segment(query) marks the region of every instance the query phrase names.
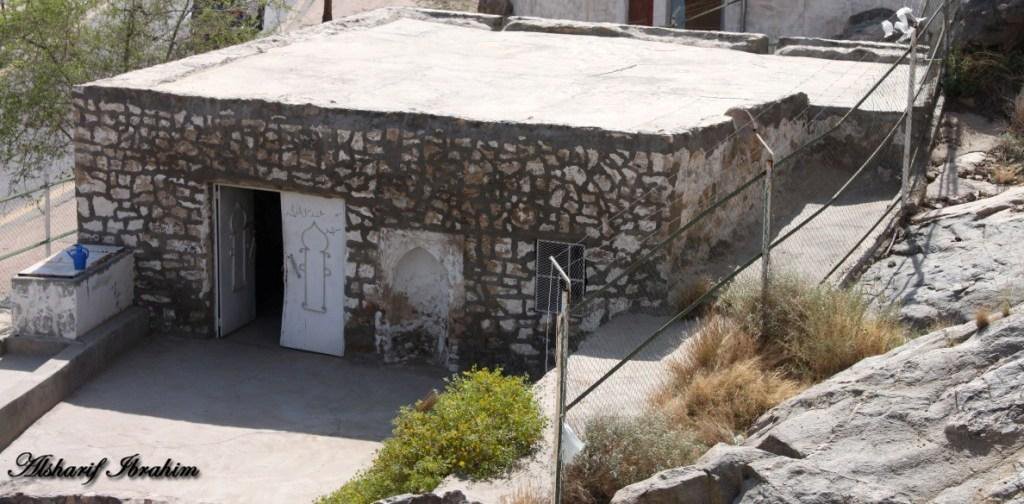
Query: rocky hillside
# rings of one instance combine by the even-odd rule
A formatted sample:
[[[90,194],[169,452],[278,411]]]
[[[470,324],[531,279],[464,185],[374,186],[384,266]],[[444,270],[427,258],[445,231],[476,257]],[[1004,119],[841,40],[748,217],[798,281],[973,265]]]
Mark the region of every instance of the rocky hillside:
[[[757,422],[746,441],[739,446],[717,445],[693,466],[669,470],[618,492],[613,503],[924,503],[1005,502],[1024,503],[1024,371],[1024,314],[1015,314],[997,321],[980,331],[973,322],[925,335],[883,356],[867,359],[775,408]]]

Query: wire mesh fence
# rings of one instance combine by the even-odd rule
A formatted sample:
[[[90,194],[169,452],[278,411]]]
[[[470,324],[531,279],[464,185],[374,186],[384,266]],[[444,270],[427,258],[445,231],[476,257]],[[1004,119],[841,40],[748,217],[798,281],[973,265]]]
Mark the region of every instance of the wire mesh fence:
[[[900,211],[904,163],[911,168],[906,187],[908,191],[923,180],[930,112],[941,74],[949,23],[941,16],[946,2],[925,3],[927,23],[919,29],[926,33],[935,18],[943,26],[932,40],[933,45],[913,54],[909,47],[897,63],[850,66],[828,86],[838,102],[873,82],[866,94],[851,101],[849,110],[808,105],[797,117],[805,121],[808,135],[803,143],[789,149],[783,144],[773,146],[780,161],[771,172],[770,245],[771,275],[794,274],[816,282],[837,282],[870,250],[883,222]],[[614,318],[586,336],[566,361],[566,424],[584,437],[588,421],[603,415],[645,415],[672,372],[672,362],[687,351],[686,341],[696,327],[701,307],[733,281],[760,282],[762,264],[764,185],[767,176],[764,171],[683,223],[670,223],[669,229],[689,231],[733,219],[730,204],[748,208],[748,215],[733,224],[732,238],[714,246],[711,255],[675,280],[682,293],[672,316],[636,315]],[[621,258],[623,270],[657,256],[647,251],[638,257]],[[587,317],[587,296],[573,302],[576,316]],[[658,229],[651,236],[664,237],[668,229]],[[910,118],[910,137],[904,135]],[[908,139],[911,155],[905,156]],[[775,140],[766,134],[769,146]],[[909,108],[911,94],[916,98]]]
[[[0,306],[6,305],[10,292],[10,278],[19,271],[47,257],[49,252],[60,249],[75,242],[77,231],[77,213],[74,182],[70,177],[37,188],[0,199]]]

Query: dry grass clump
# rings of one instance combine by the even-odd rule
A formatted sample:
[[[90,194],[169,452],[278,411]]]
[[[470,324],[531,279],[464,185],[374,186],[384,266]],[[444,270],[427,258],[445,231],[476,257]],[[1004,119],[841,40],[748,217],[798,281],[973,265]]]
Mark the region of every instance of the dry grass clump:
[[[874,311],[859,291],[842,289],[826,285],[814,285],[795,276],[782,274],[775,277],[770,287],[768,315],[762,331],[761,312],[762,298],[758,284],[740,284],[729,288],[719,302],[720,308],[725,315],[740,321],[746,331],[760,335],[761,353],[770,363],[790,377],[801,381],[818,382],[868,357],[884,353],[906,341],[903,329],[893,311]]]
[[[977,328],[980,330],[987,328],[991,323],[992,312],[986,308],[982,308],[977,310],[975,314],[974,320]]]
[[[767,367],[760,355],[760,346],[755,338],[738,323],[722,315],[712,315],[704,323],[698,334],[688,341],[685,352],[678,358],[670,361],[671,380],[653,397],[654,404],[680,426],[695,433],[699,440],[708,445],[720,442],[733,442],[736,434],[745,430],[764,412],[801,390],[801,384]]]
[[[776,275],[767,299],[762,298],[758,283],[741,282],[730,286],[718,301],[714,313],[706,318],[698,331],[686,344],[681,355],[669,364],[671,379],[651,398],[654,407],[668,415],[681,428],[691,432],[703,443],[732,442],[766,411],[813,383],[823,380],[865,358],[887,352],[905,341],[903,329],[892,312],[874,312],[860,292],[810,284],[794,276]],[[762,306],[767,302],[768,316],[762,319]]]
[[[998,185],[1012,185],[1016,183],[1018,178],[1018,170],[1011,166],[1001,165],[992,169],[991,174],[992,182]]]
[[[565,469],[565,502],[572,504],[592,504],[609,502],[616,492],[624,487],[645,479],[660,471],[693,463],[707,448],[686,431],[680,429],[666,416],[657,413],[638,417],[601,416],[588,421],[584,433],[585,447]]]
[[[535,484],[521,484],[514,489],[512,493],[501,497],[499,500],[500,504],[550,504],[551,498],[546,490]]]

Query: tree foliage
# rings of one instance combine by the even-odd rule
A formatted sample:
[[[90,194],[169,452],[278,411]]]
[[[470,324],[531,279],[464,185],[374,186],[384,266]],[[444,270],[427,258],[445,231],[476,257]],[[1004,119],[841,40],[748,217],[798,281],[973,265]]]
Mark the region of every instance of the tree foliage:
[[[15,183],[46,167],[69,152],[73,126],[70,122],[71,89],[76,85],[250,40],[260,35],[264,10],[272,1],[275,8],[284,9],[276,0],[0,0],[0,170],[7,172]]]

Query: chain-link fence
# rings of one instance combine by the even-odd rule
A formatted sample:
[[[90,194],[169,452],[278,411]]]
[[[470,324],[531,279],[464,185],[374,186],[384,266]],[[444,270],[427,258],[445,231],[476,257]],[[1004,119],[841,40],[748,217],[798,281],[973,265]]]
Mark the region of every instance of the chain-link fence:
[[[809,138],[793,147],[765,132],[763,162],[766,169],[708,205],[686,222],[670,222],[665,229],[654,230],[644,242],[644,254],[622,259],[615,267],[625,272],[644,263],[659,260],[658,248],[686,242],[678,238],[708,226],[735,225],[733,238],[715,246],[711,253],[692,254],[704,258],[677,279],[676,293],[682,291],[674,317],[632,314],[612,319],[584,338],[567,359],[565,374],[566,424],[584,436],[588,420],[605,415],[643,415],[671,372],[670,361],[682,351],[701,307],[734,280],[761,282],[765,244],[770,256],[769,281],[778,274],[794,274],[816,282],[839,282],[872,250],[885,222],[892,222],[904,206],[901,195],[922,189],[932,126],[931,117],[935,105],[950,24],[955,17],[948,2],[925,2],[925,21],[917,28],[922,34],[939,25],[931,46],[909,47],[895,63],[852,66],[828,87],[837,98],[857,97],[848,109],[808,105],[797,115],[810,131]],[[573,299],[570,309],[579,319],[586,317],[595,292],[589,292],[580,300]],[[746,218],[735,218],[735,208],[746,208]],[[757,114],[750,114],[751,122],[757,124]]]
[[[77,233],[77,214],[74,181],[70,177],[0,199],[0,306],[6,306],[10,291],[10,278],[19,271],[47,257],[51,253],[75,242]]]

